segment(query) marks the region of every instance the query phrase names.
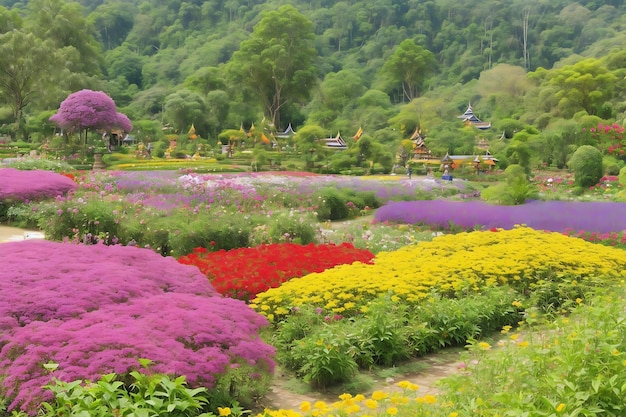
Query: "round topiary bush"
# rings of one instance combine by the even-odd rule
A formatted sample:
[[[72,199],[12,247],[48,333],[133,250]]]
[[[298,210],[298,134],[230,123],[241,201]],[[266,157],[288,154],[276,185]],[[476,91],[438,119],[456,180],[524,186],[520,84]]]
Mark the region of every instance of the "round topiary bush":
[[[602,154],[596,147],[588,145],[583,145],[576,150],[569,161],[568,166],[574,171],[576,184],[581,187],[589,187],[593,186],[599,182],[603,175]]]

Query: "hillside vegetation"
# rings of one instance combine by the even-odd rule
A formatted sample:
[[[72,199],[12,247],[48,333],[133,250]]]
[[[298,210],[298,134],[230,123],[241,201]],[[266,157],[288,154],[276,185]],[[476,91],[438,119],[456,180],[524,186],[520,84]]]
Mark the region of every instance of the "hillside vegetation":
[[[594,137],[589,129],[624,122],[624,37],[626,4],[622,1],[522,1],[378,0],[371,2],[312,0],[308,1],[210,0],[137,0],[127,1],[1,0],[0,17],[0,134],[30,141],[43,141],[55,134],[55,125],[48,120],[68,94],[84,88],[105,91],[132,121],[137,140],[163,140],[166,134],[186,134],[192,126],[203,141],[214,144],[222,131],[253,127],[272,133],[283,131],[289,123],[298,131],[350,137],[361,127],[365,135],[354,152],[357,164],[391,160],[417,127],[426,133],[428,146],[436,155],[473,153],[479,139],[489,143],[491,152],[512,163],[532,163],[563,167],[579,144],[597,145],[606,155],[621,155],[613,128],[607,137]],[[480,118],[493,124],[485,133],[467,127],[457,118],[471,104]],[[604,164],[618,170],[622,163],[617,159]]]

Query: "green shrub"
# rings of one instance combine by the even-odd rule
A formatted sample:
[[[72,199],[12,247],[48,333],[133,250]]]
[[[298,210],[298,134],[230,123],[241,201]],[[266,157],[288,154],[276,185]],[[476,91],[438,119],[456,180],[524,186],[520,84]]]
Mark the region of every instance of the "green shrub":
[[[271,339],[271,344],[277,348],[276,358],[281,364],[285,368],[296,372],[303,364],[295,358],[292,352],[293,347],[300,341],[312,333],[315,329],[324,324],[324,317],[321,313],[321,310],[316,310],[309,306],[303,306],[295,309],[276,329],[272,334]]]
[[[350,344],[346,334],[350,329],[343,326],[324,326],[294,346],[292,351],[295,362],[301,364],[297,372],[305,381],[318,388],[325,388],[351,380],[356,374],[358,370],[358,365],[354,357],[354,347]]]
[[[599,182],[603,175],[602,158],[602,153],[595,147],[588,145],[582,145],[574,153],[568,163],[569,167],[574,171],[575,179],[575,183],[579,186],[586,188],[596,185]]]
[[[622,186],[626,186],[626,167],[622,167],[624,168],[621,168],[618,175],[619,175],[619,182]]]
[[[348,218],[349,214],[349,210],[347,206],[347,201],[342,193],[338,189],[327,187],[320,191],[320,195],[321,199],[320,206],[327,208],[325,209],[318,209],[318,220],[322,221],[329,220],[339,220]]]
[[[108,244],[112,243],[113,238],[119,235],[120,226],[113,206],[110,202],[99,199],[89,199],[82,204],[71,201],[65,202],[58,205],[43,206],[38,228],[44,231],[47,239],[54,240],[75,239],[85,243],[103,242]]]
[[[487,202],[505,205],[520,205],[525,203],[528,199],[537,198],[538,194],[538,188],[528,181],[526,171],[521,165],[513,164],[508,166],[505,172],[505,182],[487,188],[481,192],[482,199]]]
[[[311,243],[315,243],[317,233],[314,218],[300,215],[293,215],[293,213],[284,213],[277,216],[273,216],[267,223],[269,230],[269,235],[272,242],[291,242],[305,245]]]
[[[360,356],[368,357],[367,361],[360,360],[361,364],[368,363],[385,366],[390,366],[410,357],[406,327],[406,312],[403,306],[391,301],[391,296],[381,298],[370,304],[364,320],[359,320],[355,325],[358,340],[356,341]]]
[[[177,230],[169,232],[169,241],[170,255],[176,257],[192,253],[194,248],[198,247],[228,250],[245,247],[249,246],[252,227],[242,216],[234,215],[226,215],[219,218],[208,218],[202,217],[190,223],[179,225]]]
[[[133,415],[140,416],[156,415],[161,416],[189,416],[208,417],[212,414],[203,412],[209,401],[203,396],[207,393],[205,388],[192,389],[188,388],[184,377],[179,377],[173,380],[163,375],[145,375],[138,372],[130,372],[131,380],[129,385],[125,385],[116,374],[103,375],[97,383],[90,383],[82,381],[65,382],[55,379],[47,388],[54,393],[53,401],[43,403],[39,415],[45,417],[52,417],[65,415],[76,416],[129,416]],[[26,413],[17,413],[18,416],[26,416]]]

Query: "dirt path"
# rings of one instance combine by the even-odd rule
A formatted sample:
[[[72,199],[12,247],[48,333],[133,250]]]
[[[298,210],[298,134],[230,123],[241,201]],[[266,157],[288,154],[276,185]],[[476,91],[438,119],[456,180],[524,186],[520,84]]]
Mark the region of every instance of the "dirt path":
[[[412,374],[402,374],[385,378],[379,377],[375,379],[375,384],[367,391],[360,394],[368,395],[377,390],[389,392],[402,391],[396,384],[401,381],[407,380],[419,386],[418,395],[434,394],[438,393],[437,383],[440,379],[458,372],[461,363],[460,352],[437,354],[415,360],[411,362],[424,367],[424,371]],[[338,401],[338,394],[334,392],[304,392],[306,388],[304,384],[293,379],[277,369],[271,389],[259,405],[259,409],[268,408],[276,410],[281,409],[298,410],[302,402],[308,401],[312,404],[317,401],[324,401],[329,404]]]
[[[33,230],[29,230],[13,227],[8,226],[0,225],[0,242],[18,241],[22,240],[43,238],[43,234],[41,232]]]

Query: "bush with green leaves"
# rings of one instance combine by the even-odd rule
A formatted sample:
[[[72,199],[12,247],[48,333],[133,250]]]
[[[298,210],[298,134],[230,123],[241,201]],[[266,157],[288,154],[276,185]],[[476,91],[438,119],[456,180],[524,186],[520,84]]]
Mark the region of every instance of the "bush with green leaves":
[[[355,376],[359,368],[355,358],[357,352],[347,336],[350,328],[342,327],[322,327],[293,346],[292,353],[295,363],[301,364],[296,373],[306,381],[316,388],[325,388],[349,381]],[[340,329],[346,331],[340,333]]]
[[[374,366],[390,366],[397,365],[412,357],[418,357],[452,346],[463,346],[468,339],[487,336],[505,326],[515,325],[521,318],[521,306],[515,302],[521,297],[516,291],[505,287],[493,287],[474,295],[459,294],[459,298],[449,298],[434,294],[414,309],[409,309],[397,303],[395,297],[383,296],[371,303],[362,315],[348,318],[306,306],[295,310],[282,322],[277,325],[272,341],[277,350],[277,359],[285,368],[291,370],[316,386],[327,387],[351,380],[359,368],[368,369]]]
[[[602,153],[596,147],[588,145],[583,145],[576,150],[568,162],[568,166],[574,171],[575,177],[575,184],[581,187],[585,188],[593,186],[597,184],[603,176]]]
[[[513,164],[508,166],[505,172],[505,182],[498,184],[487,188],[481,192],[481,196],[484,201],[504,205],[519,205],[523,204],[528,200],[538,197],[538,192],[537,187],[528,180],[525,170],[521,165]]]
[[[332,220],[339,220],[352,218],[358,215],[363,208],[367,207],[371,209],[380,207],[382,203],[373,191],[356,191],[350,188],[340,188],[326,187],[318,192],[318,200],[317,217],[319,221]]]
[[[54,400],[42,403],[38,416],[46,417],[77,416],[169,416],[173,417],[184,416],[210,417],[215,415],[209,411],[209,402],[206,396],[207,392],[205,388],[188,389],[184,375],[171,380],[168,376],[158,374],[148,375],[138,372],[130,372],[129,381],[121,381],[118,375],[113,373],[105,375],[97,382],[92,382],[79,380],[70,382],[64,382],[56,379],[46,388],[54,394]],[[14,412],[14,417],[28,417],[25,412]]]
[[[315,225],[317,224],[313,215],[291,212],[286,212],[278,213],[265,220],[264,224],[261,223],[253,228],[250,237],[250,245],[255,246],[263,244],[279,243],[290,242],[305,245],[311,243],[317,243],[317,237],[318,231]]]
[[[63,240],[68,237],[84,243],[93,243],[98,242],[113,243],[113,238],[119,235],[120,226],[116,211],[112,203],[103,199],[68,200],[58,205],[52,204],[42,206],[42,214],[39,218],[39,227],[45,234],[49,240]]]

